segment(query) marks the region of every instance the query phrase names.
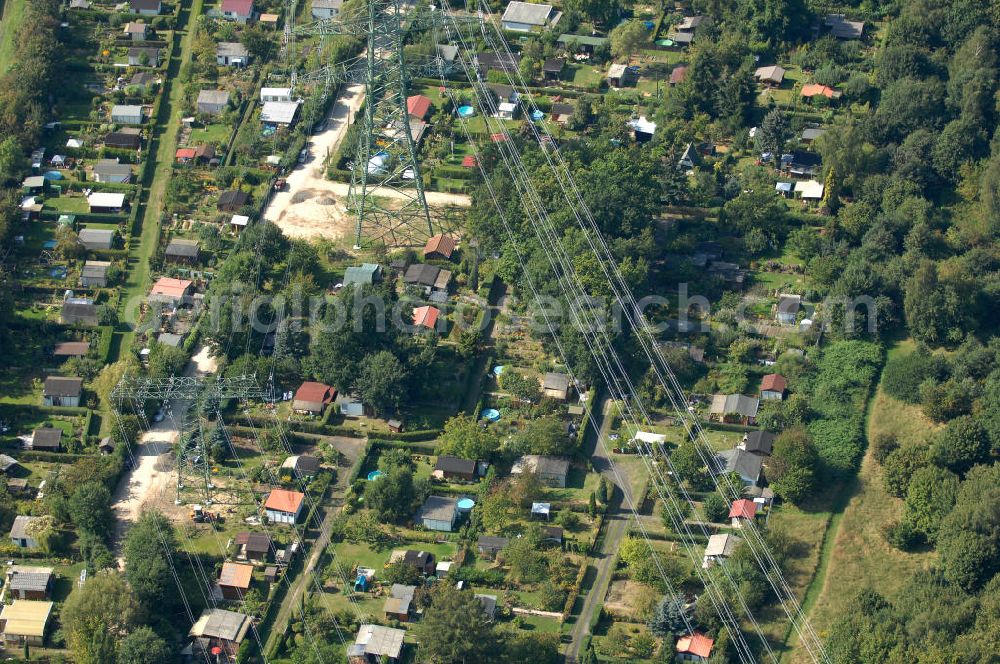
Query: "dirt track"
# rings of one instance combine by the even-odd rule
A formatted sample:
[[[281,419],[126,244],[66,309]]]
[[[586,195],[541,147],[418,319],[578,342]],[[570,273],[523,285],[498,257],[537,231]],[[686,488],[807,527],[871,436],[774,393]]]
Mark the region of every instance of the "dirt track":
[[[112,505],[116,520],[114,540],[116,547],[120,546],[128,529],[144,510],[155,508],[170,516],[179,509],[173,504],[176,497],[176,477],[173,453],[173,446],[179,435],[180,422],[175,420],[184,413],[184,406],[180,403],[173,403],[167,416],[160,423],[153,423],[137,444],[132,445],[135,468],[125,473],[116,490]],[[203,376],[216,372],[217,362],[210,357],[208,346],[202,346],[191,359],[184,373],[189,376]],[[181,518],[188,508],[180,508]]]
[[[349,236],[354,230],[354,220],[347,212],[345,200],[350,188],[349,184],[325,179],[325,163],[328,157],[336,152],[363,99],[363,84],[345,86],[335,102],[327,118],[325,131],[313,136],[307,145],[308,155],[304,163],[296,167],[286,178],[287,188],[275,194],[264,213],[264,218],[276,224],[286,236],[294,238],[325,238],[334,240]],[[468,196],[438,192],[425,192],[430,207],[466,206],[470,204]],[[396,191],[375,188],[373,195],[391,198],[400,196]]]

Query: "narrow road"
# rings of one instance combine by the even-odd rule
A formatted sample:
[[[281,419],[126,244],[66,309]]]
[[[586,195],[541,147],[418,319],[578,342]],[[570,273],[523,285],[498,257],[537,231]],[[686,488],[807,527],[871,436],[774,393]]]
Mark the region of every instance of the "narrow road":
[[[277,615],[270,628],[268,638],[264,648],[265,652],[269,652],[275,640],[286,633],[294,609],[301,605],[301,595],[309,591],[309,587],[313,582],[315,570],[323,553],[330,544],[332,527],[343,501],[341,499],[347,487],[347,472],[338,472],[337,481],[328,497],[323,502],[324,515],[316,541],[311,544],[312,552],[307,560],[303,569],[296,577],[285,596]],[[337,448],[353,463],[363,448],[342,447],[334,443]]]
[[[605,519],[604,533],[599,552],[594,555],[593,562],[596,572],[593,584],[583,599],[582,606],[571,633],[572,640],[565,648],[565,663],[573,664],[578,661],[584,639],[590,632],[590,625],[592,618],[604,599],[614,571],[615,556],[625,534],[631,513],[629,506],[632,500],[629,475],[624,467],[619,467],[617,477],[612,470],[611,463],[604,449],[613,419],[610,415],[614,401],[603,396],[599,409],[595,409],[601,420],[595,437],[592,458],[595,469],[608,479],[617,489]]]

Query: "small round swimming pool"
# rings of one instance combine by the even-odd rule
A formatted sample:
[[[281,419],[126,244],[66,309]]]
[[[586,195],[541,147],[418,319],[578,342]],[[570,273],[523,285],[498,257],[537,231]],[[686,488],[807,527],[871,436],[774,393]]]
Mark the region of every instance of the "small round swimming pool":
[[[495,376],[500,376],[504,371],[504,366],[502,365],[498,365],[494,367],[492,371]]]
[[[531,117],[533,121],[537,121],[541,120],[544,116],[544,113],[541,111],[536,109],[531,113]]]
[[[458,107],[457,111],[460,117],[466,118],[472,116],[475,112],[473,107],[469,105],[464,105],[459,107]]]
[[[464,511],[468,511],[472,510],[476,503],[470,498],[461,498],[457,503],[458,509]]]
[[[496,409],[492,408],[489,408],[482,410],[480,416],[485,419],[492,422],[497,422],[500,418],[500,412]]]
[[[375,470],[370,472],[367,476],[368,481],[373,481],[377,479],[382,476],[382,472],[378,470]]]

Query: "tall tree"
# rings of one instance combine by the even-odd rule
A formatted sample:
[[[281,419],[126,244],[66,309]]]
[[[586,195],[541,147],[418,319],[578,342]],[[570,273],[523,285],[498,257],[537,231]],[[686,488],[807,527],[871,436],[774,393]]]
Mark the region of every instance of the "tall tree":
[[[395,467],[379,478],[366,484],[364,492],[366,506],[374,511],[380,520],[394,522],[400,522],[412,514],[415,493],[412,470],[405,467]]]
[[[132,631],[120,642],[118,655],[117,664],[171,664],[175,661],[173,653],[165,641],[150,628],[146,626],[141,626]]]
[[[476,418],[464,414],[460,414],[447,420],[440,438],[440,453],[456,456],[466,459],[477,460],[489,460],[499,447],[499,436],[493,428],[480,426]]]
[[[641,21],[632,20],[623,23],[616,27],[609,35],[612,53],[617,57],[628,58],[642,47],[644,43],[648,42],[648,32]]]
[[[686,607],[687,602],[685,597],[680,594],[668,594],[661,599],[654,609],[649,621],[649,628],[656,636],[677,638],[689,631]]]
[[[777,437],[774,442],[771,462],[768,468],[768,478],[776,494],[791,503],[799,504],[812,495],[816,488],[818,479],[816,473],[819,460],[811,438],[804,427],[795,427],[784,432]]]
[[[115,642],[125,638],[136,626],[140,613],[140,609],[128,585],[120,575],[112,572],[99,574],[89,578],[86,584],[74,590],[66,601],[61,612],[61,620],[68,644],[76,662],[89,664],[107,664],[115,661],[117,648]]]
[[[420,661],[438,664],[464,664],[469,662],[488,661],[498,652],[498,640],[491,624],[484,616],[480,602],[471,591],[457,589],[449,582],[434,585],[431,594],[431,606],[425,610],[424,618],[413,628],[420,646],[418,653]]]
[[[395,412],[399,407],[408,377],[406,369],[397,357],[390,351],[381,351],[365,359],[357,384],[362,399],[380,414]]]
[[[125,574],[137,597],[142,606],[152,613],[163,611],[174,605],[176,595],[174,582],[171,570],[172,559],[176,551],[176,538],[172,525],[167,518],[158,512],[149,511],[142,514],[136,523],[129,531],[125,541],[124,550]]]
[[[109,537],[113,517],[110,506],[111,500],[111,495],[108,489],[101,483],[91,481],[80,486],[70,495],[68,504],[70,515],[75,525],[82,530],[101,537]]]

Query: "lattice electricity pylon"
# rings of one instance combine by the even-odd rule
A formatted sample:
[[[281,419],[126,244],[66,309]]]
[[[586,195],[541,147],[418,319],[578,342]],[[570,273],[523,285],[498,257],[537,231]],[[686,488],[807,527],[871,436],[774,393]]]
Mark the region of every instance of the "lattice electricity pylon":
[[[359,134],[347,203],[348,210],[355,218],[355,246],[378,244],[401,246],[422,245],[434,232],[416,152],[417,141],[425,126],[419,121],[410,122],[407,104],[410,77],[425,69],[429,75],[438,75],[442,66],[436,55],[431,62],[410,61],[403,55],[407,37],[416,31],[431,30],[455,19],[429,7],[418,7],[404,13],[402,0],[367,0],[366,11],[357,16],[327,19],[294,28],[296,34],[357,36],[366,40],[366,55],[351,64],[328,66],[317,72],[297,77],[297,82],[322,81],[326,95],[335,83],[363,80],[365,87],[364,123]],[[460,22],[479,24],[480,20],[463,17]]]
[[[218,413],[218,404],[233,398],[245,404],[249,399],[264,400],[267,396],[265,388],[259,385],[255,377],[246,375],[229,378],[172,377],[164,379],[155,379],[125,376],[112,392],[111,397],[119,417],[126,413],[126,404],[130,403],[133,411],[145,423],[145,403],[150,400],[160,401],[180,418],[179,437],[175,450],[177,477],[177,504],[183,504],[186,490],[196,491],[204,504],[228,503],[242,504],[243,501],[218,498],[224,493],[218,491],[212,480],[212,468],[208,452],[211,429],[205,426],[207,412]],[[238,492],[228,491],[223,495],[232,496]],[[219,415],[217,427],[224,426]]]

